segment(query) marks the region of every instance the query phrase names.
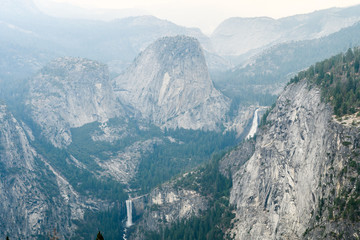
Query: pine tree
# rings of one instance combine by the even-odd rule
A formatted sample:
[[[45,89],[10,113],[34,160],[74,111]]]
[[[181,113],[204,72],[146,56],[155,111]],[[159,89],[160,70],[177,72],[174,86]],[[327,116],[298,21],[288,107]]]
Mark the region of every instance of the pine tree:
[[[97,236],[96,240],[104,240],[104,239],[100,231],[99,231],[97,235]]]

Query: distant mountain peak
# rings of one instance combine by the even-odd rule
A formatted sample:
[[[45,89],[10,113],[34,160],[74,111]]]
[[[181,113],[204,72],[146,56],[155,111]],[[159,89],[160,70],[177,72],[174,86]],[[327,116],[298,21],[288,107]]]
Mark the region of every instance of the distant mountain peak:
[[[274,19],[267,17],[241,18],[236,17],[227,19],[220,24],[215,30],[211,36],[212,42],[216,52],[220,55],[225,56],[233,56],[247,54],[254,55],[271,46],[281,43],[293,41],[308,40],[324,37],[336,32],[343,28],[348,27],[360,21],[360,5],[346,8],[332,8],[305,14],[301,14],[278,19]]]

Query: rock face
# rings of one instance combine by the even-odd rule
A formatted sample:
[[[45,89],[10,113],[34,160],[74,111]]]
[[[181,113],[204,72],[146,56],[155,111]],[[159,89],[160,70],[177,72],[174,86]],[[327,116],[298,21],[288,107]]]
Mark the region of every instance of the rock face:
[[[333,140],[327,153],[326,165],[321,171],[319,184],[320,194],[317,207],[312,216],[308,227],[303,235],[303,239],[358,239],[360,235],[360,211],[359,207],[360,201],[360,160],[359,156],[360,150],[360,142],[359,144],[360,134],[358,125],[354,126],[353,122],[349,124],[340,123],[335,120],[330,123],[330,132],[333,133]],[[356,116],[355,122],[359,122],[359,116]]]
[[[143,239],[144,231],[159,231],[161,226],[168,225],[184,219],[188,219],[193,216],[198,216],[200,212],[206,210],[208,207],[208,200],[197,192],[195,191],[176,187],[173,182],[164,184],[160,187],[155,189],[147,196],[147,206],[143,214],[142,219],[139,223],[137,223],[136,233],[131,235],[132,239]],[[136,209],[136,201],[134,201]]]
[[[214,87],[210,79],[202,50],[197,40],[193,38],[182,36],[175,37],[166,37],[157,41],[144,50],[127,70],[124,74],[114,80],[114,84],[117,91],[116,95],[122,103],[132,106],[135,113],[139,113],[143,118],[148,119],[155,124],[162,127],[173,128],[197,129],[212,130],[217,129],[229,107],[228,100],[218,91]]]
[[[34,121],[40,125],[44,136],[51,141],[54,146],[61,147],[71,144],[71,135],[70,128],[80,127],[88,123],[96,121],[103,122],[113,117],[120,115],[121,109],[114,99],[109,79],[108,71],[106,66],[94,61],[78,58],[60,58],[53,61],[39,72],[30,82],[30,88],[27,103],[31,110],[31,115]]]
[[[4,238],[8,232],[13,239],[34,239],[56,227],[61,236],[66,238],[70,238],[75,228],[72,220],[81,220],[84,214],[85,204],[80,198],[78,194],[66,180],[40,155],[31,146],[28,139],[33,137],[28,127],[18,121],[10,114],[5,105],[0,105],[0,121],[1,125],[0,134],[0,221],[0,238]],[[28,129],[27,133],[24,129]]]
[[[207,206],[206,205],[207,202],[203,196],[193,190],[180,189],[174,188],[171,186],[165,185],[160,189],[156,189],[150,193],[150,206],[152,207],[152,211],[148,217],[148,223],[153,222],[153,223],[160,222],[158,220],[165,220],[165,222],[172,223],[178,220],[187,219],[194,215],[198,215],[199,211],[205,210]],[[150,230],[155,230],[154,226],[148,225]],[[157,211],[156,208],[160,208]]]
[[[95,159],[96,163],[103,169],[99,173],[100,176],[109,176],[124,184],[127,184],[134,178],[140,162],[145,153],[147,154],[152,152],[152,146],[155,144],[160,144],[163,142],[159,139],[156,138],[143,141],[138,141],[127,147],[122,151],[113,152],[106,160]]]
[[[197,40],[189,37],[179,36],[163,38],[157,41],[143,52],[139,56],[126,72],[114,80],[110,81],[107,67],[97,62],[80,58],[59,58],[51,62],[30,80],[30,89],[26,101],[31,117],[41,128],[42,134],[56,147],[67,147],[72,141],[70,129],[79,127],[92,122],[100,122],[106,125],[106,121],[111,118],[133,115],[164,128],[177,128],[211,130],[218,130],[222,123],[229,108],[229,100],[215,89],[209,75],[202,50]],[[117,132],[116,128],[112,130],[104,127],[104,135],[93,136],[93,140],[101,140],[112,141],[116,140],[108,131]]]
[[[237,217],[239,221],[233,229],[236,239],[244,239],[251,237],[258,240],[261,236],[266,239],[275,239],[279,237],[290,238],[299,238],[304,233],[315,205],[312,195],[318,196],[317,188],[322,164],[318,159],[327,153],[318,151],[324,148],[325,141],[318,141],[325,138],[326,128],[324,124],[330,120],[330,112],[326,110],[326,105],[320,103],[320,93],[315,89],[307,91],[305,81],[302,84],[288,88],[281,96],[272,114],[268,116],[269,121],[273,121],[270,129],[257,140],[254,154],[250,159],[234,176],[234,183],[230,201],[237,206]]]
[[[329,186],[337,184],[336,195],[338,195],[343,184],[338,178],[330,179],[330,169],[334,169],[339,172],[347,161],[349,151],[343,143],[345,132],[349,132],[346,127],[333,121],[331,107],[321,101],[321,94],[319,89],[315,87],[310,88],[305,80],[295,84],[289,85],[279,98],[275,107],[267,118],[268,123],[256,137],[255,150],[247,149],[245,156],[254,151],[249,160],[243,165],[244,161],[243,156],[235,155],[241,153],[244,149],[240,148],[223,160],[225,164],[235,165],[239,170],[233,173],[233,186],[230,198],[230,202],[236,206],[236,218],[234,222],[234,226],[230,231],[235,239],[302,239],[306,230],[314,228],[314,219],[319,211],[320,200],[328,196],[331,189],[323,182],[329,182]],[[352,138],[356,139],[357,135],[347,133]],[[234,159],[238,159],[239,163],[235,164]]]
[[[243,142],[234,150],[225,155],[225,156],[220,162],[219,171],[225,176],[229,178],[230,176],[234,176],[234,175],[244,163],[246,163],[249,159],[254,153],[255,149],[254,139],[250,139]]]

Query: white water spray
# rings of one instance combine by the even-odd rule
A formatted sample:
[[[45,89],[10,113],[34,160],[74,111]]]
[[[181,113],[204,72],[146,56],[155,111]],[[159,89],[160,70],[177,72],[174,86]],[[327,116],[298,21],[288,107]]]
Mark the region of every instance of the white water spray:
[[[132,200],[128,199],[130,200],[126,200],[127,216],[126,227],[131,227],[133,225],[132,220]]]
[[[127,228],[125,228],[124,231],[123,236],[123,240],[127,240]]]
[[[255,109],[257,110],[255,111],[253,120],[251,128],[247,136],[246,135],[246,139],[248,139],[254,137],[255,134],[257,130],[258,126],[258,113],[259,109]]]

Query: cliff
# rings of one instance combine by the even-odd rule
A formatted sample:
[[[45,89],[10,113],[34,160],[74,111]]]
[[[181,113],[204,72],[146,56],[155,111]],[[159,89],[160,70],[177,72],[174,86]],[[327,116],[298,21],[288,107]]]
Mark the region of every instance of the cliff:
[[[5,238],[6,233],[15,239],[35,239],[56,227],[62,238],[70,238],[73,234],[76,227],[72,222],[83,219],[84,211],[90,206],[79,195],[62,175],[42,156],[31,146],[29,139],[35,140],[31,130],[24,123],[20,122],[10,113],[5,105],[0,105],[0,121],[1,125],[0,134],[0,223],[0,237]]]
[[[144,239],[144,233],[157,232],[164,226],[169,226],[182,220],[187,220],[194,216],[199,216],[201,212],[207,209],[209,199],[194,190],[176,186],[174,181],[162,185],[162,186],[154,189],[146,198],[146,206],[141,215],[141,220],[136,223],[136,229],[135,234],[131,235],[131,239]],[[140,204],[135,202],[135,207]]]
[[[104,122],[113,117],[121,115],[121,108],[114,99],[107,68],[106,66],[97,62],[85,59],[68,57],[54,60],[45,67],[34,77],[30,81],[30,88],[26,103],[30,110],[30,114],[33,120],[41,127],[42,133],[54,146],[59,147],[67,146],[72,142],[70,128],[76,128],[95,121]]]
[[[175,128],[213,130],[217,129],[222,122],[226,113],[229,108],[229,100],[218,91],[214,87],[209,75],[203,52],[198,41],[193,38],[182,36],[161,38],[152,44],[139,55],[131,66],[120,76],[113,81],[118,99],[124,104],[132,106],[134,113],[162,128]]]
[[[341,209],[333,207],[335,198],[339,197],[345,202],[352,198],[356,202],[358,198],[358,190],[345,186],[358,184],[359,176],[354,169],[345,171],[354,180],[344,180],[340,174],[343,168],[349,165],[350,161],[354,161],[353,165],[359,164],[359,158],[351,155],[357,153],[359,134],[358,127],[350,124],[344,125],[333,119],[331,106],[321,101],[321,90],[306,80],[289,85],[279,97],[275,107],[267,117],[267,123],[257,135],[254,150],[249,160],[244,163],[244,159],[238,155],[244,150],[240,148],[231,154],[234,158],[222,160],[241,165],[232,177],[233,181],[233,186],[230,197],[230,203],[236,207],[236,215],[233,226],[230,231],[231,235],[236,239],[303,239],[304,237],[329,239],[331,237],[341,236],[349,238],[359,235],[358,221],[351,222],[347,217],[341,214]],[[348,189],[347,197],[341,197],[343,189]],[[333,216],[328,219],[330,210]],[[320,226],[321,218],[324,222]],[[333,214],[338,215],[336,219]]]

